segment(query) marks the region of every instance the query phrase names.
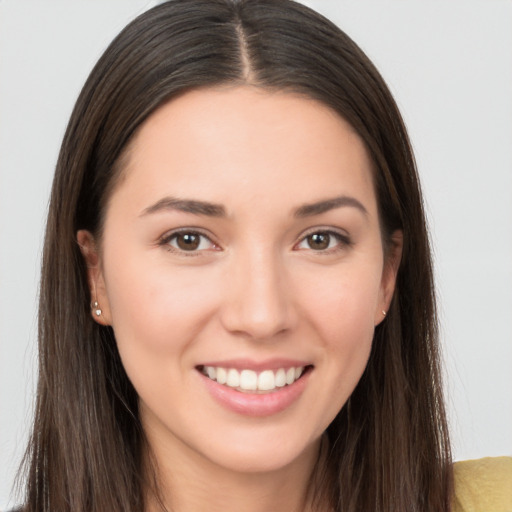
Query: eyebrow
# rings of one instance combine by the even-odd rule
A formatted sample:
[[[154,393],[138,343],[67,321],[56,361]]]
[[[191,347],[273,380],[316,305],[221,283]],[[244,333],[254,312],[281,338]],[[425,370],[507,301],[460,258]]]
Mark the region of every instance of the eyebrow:
[[[353,197],[344,195],[300,206],[295,212],[294,217],[301,218],[318,215],[340,207],[353,207],[361,211],[366,216],[368,215],[368,211],[360,201]]]
[[[197,215],[202,215],[212,217],[225,217],[226,215],[225,209],[222,205],[196,200],[183,199],[171,197],[165,197],[143,210],[141,216],[156,213],[161,211],[174,210],[180,211]]]
[[[202,215],[212,217],[226,217],[226,212],[224,206],[217,204],[203,201],[170,197],[165,197],[143,210],[141,216],[144,216],[162,211],[175,210],[198,215]],[[346,207],[353,207],[361,211],[364,215],[368,215],[368,211],[359,200],[352,197],[344,195],[312,203],[302,205],[294,211],[295,218],[303,218],[318,215],[337,208]]]

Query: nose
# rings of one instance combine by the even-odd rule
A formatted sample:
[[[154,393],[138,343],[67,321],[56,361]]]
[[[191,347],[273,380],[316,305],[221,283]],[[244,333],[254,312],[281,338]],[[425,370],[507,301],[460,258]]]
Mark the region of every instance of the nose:
[[[283,264],[279,257],[268,252],[261,251],[256,254],[242,255],[234,260],[230,266],[226,279],[225,288],[225,298],[221,310],[221,320],[225,329],[235,334],[259,341],[272,341],[275,337],[293,329],[297,321],[297,315],[291,295],[291,291]]]

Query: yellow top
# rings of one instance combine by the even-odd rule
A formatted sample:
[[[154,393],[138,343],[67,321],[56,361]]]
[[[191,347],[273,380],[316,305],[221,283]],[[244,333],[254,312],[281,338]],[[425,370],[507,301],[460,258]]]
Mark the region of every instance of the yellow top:
[[[458,462],[454,464],[455,494],[453,512],[512,512],[512,457],[489,457],[481,459]]]

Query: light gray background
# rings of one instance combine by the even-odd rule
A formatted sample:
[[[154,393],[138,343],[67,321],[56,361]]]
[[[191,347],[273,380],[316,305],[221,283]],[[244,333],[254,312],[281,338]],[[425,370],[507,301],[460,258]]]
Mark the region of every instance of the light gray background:
[[[307,4],[323,12],[353,37],[375,62],[397,98],[411,134],[423,182],[434,245],[447,379],[448,405],[456,460],[512,453],[512,2],[508,0],[388,1],[310,0]],[[154,3],[144,0],[0,0],[0,509],[7,508],[13,476],[23,450],[31,411],[35,369],[36,303],[40,250],[49,189],[60,142],[74,101],[90,69],[108,43],[128,21]]]

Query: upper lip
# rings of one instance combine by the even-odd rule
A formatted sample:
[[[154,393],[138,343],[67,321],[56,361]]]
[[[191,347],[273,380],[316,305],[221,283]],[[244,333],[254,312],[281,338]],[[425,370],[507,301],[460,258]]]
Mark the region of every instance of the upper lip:
[[[277,370],[281,368],[287,369],[293,367],[300,367],[311,366],[310,362],[302,360],[283,358],[274,358],[260,361],[256,361],[248,359],[233,359],[217,361],[207,361],[197,365],[200,368],[207,366],[215,367],[230,368],[241,370],[246,369],[256,371],[273,370]]]

